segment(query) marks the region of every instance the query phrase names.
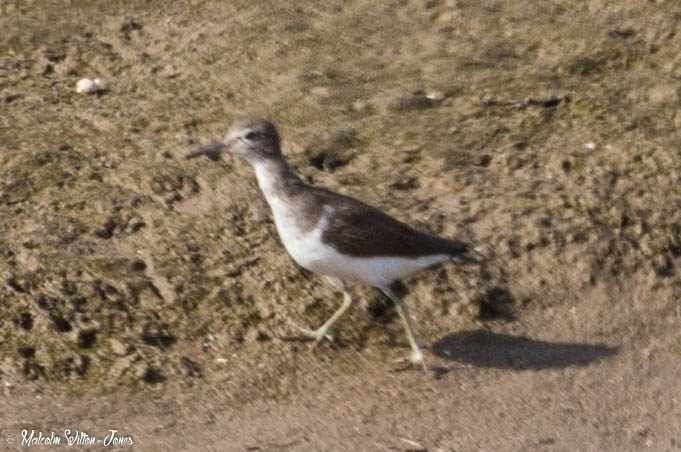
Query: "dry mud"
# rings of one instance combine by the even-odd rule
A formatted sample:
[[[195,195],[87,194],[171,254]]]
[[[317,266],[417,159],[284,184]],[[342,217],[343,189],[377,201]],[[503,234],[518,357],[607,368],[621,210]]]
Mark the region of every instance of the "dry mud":
[[[370,2],[246,2],[18,1],[0,3],[0,429],[19,440],[21,428],[45,432],[78,429],[103,438],[110,427],[134,438],[133,450],[504,450],[681,450],[681,274],[681,189],[679,182],[681,139],[681,6],[677,1],[493,1],[445,0]],[[290,163],[306,180],[364,200],[421,229],[480,245],[490,264],[482,270],[449,266],[410,277],[408,302],[427,353],[430,373],[398,370],[392,362],[409,352],[391,305],[370,287],[352,287],[359,304],[336,326],[335,340],[309,352],[306,344],[289,341],[290,323],[316,326],[335,310],[341,299],[322,279],[298,268],[285,253],[249,166],[228,156],[220,161],[182,159],[189,150],[222,137],[233,118],[245,113],[268,117],[278,125]],[[107,89],[92,95],[76,94],[74,86],[82,77],[101,78]]]

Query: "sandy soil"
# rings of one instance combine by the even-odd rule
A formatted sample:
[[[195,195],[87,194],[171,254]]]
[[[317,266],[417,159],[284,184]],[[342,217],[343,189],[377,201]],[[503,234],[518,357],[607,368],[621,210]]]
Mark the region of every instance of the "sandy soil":
[[[0,449],[19,450],[22,428],[60,436],[67,427],[102,439],[114,428],[134,445],[76,447],[88,450],[276,451],[341,450],[470,451],[681,450],[681,280],[677,267],[681,253],[681,133],[681,6],[675,1],[510,2],[454,0],[351,2],[193,2],[0,1],[0,304]],[[245,113],[266,116],[278,125],[290,163],[306,180],[372,203],[415,227],[480,245],[490,264],[482,269],[447,266],[409,278],[408,302],[427,353],[428,373],[393,364],[409,350],[391,305],[370,287],[351,288],[359,303],[337,326],[333,341],[309,351],[307,344],[290,341],[290,322],[317,327],[341,301],[324,280],[298,268],[285,253],[248,165],[230,157],[220,161],[182,159],[188,151],[222,137],[234,118]],[[91,95],[75,93],[77,80],[100,77],[106,89]]]

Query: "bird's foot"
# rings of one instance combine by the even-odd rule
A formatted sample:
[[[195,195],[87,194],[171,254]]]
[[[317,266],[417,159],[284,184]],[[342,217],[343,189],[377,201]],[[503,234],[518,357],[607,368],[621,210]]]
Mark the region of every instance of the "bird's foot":
[[[333,342],[333,337],[326,332],[327,330],[323,327],[316,330],[312,330],[307,328],[302,327],[289,320],[288,323],[302,334],[297,336],[288,338],[292,339],[314,341],[311,348],[314,348],[321,340],[325,338],[331,342]]]
[[[419,350],[413,350],[409,358],[400,358],[393,361],[393,363],[399,366],[398,370],[404,370],[409,368],[418,367],[422,367],[425,372],[429,371],[428,370],[425,362],[423,353]]]

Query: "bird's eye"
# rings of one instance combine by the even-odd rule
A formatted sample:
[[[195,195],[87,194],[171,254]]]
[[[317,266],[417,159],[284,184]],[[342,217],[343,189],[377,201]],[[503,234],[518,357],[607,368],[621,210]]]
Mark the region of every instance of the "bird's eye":
[[[249,131],[245,136],[245,138],[249,140],[253,139],[256,135],[256,132],[252,131]]]

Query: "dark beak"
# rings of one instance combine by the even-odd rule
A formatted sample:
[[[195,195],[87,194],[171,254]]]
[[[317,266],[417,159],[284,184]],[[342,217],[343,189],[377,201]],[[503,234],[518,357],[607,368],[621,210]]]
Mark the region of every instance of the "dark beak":
[[[217,144],[201,148],[197,150],[186,155],[185,159],[191,159],[200,156],[204,155],[214,161],[218,160],[223,150],[224,150],[228,147],[223,143]]]

